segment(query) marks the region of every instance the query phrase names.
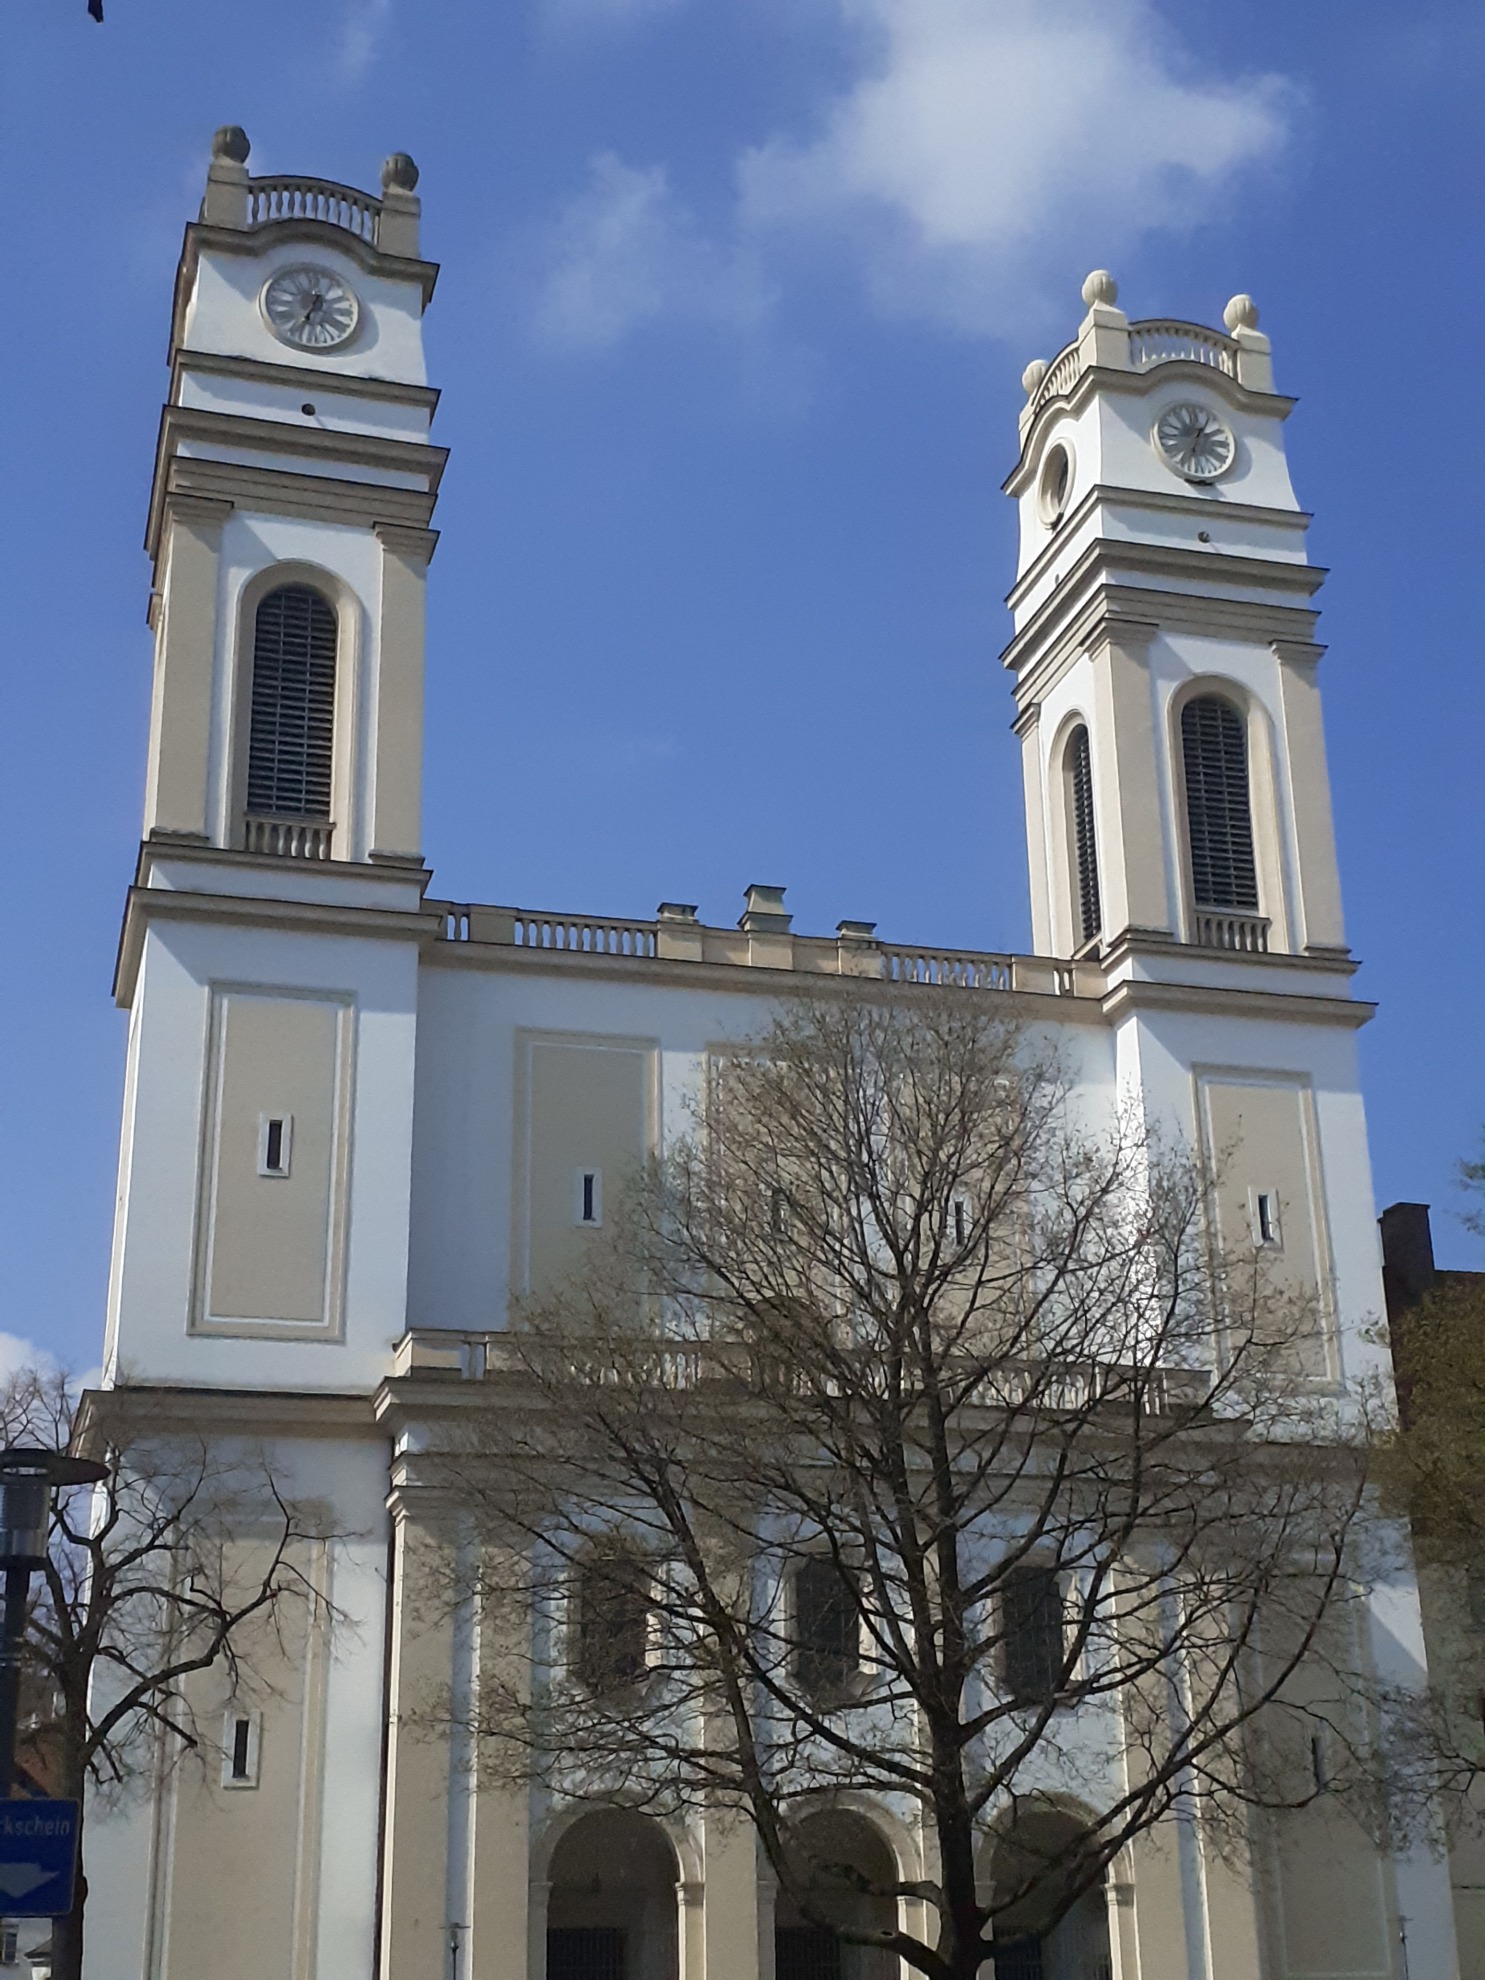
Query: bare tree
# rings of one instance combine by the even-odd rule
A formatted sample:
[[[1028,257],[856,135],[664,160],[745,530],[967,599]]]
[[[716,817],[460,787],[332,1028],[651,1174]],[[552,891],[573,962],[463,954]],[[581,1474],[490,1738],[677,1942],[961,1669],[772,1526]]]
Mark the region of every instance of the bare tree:
[[[302,1543],[320,1531],[307,1513],[284,1498],[262,1453],[231,1452],[150,1419],[148,1409],[123,1392],[83,1398],[64,1373],[38,1366],[20,1369],[0,1383],[0,1433],[6,1444],[62,1449],[83,1429],[90,1454],[108,1459],[107,1482],[56,1494],[47,1566],[35,1582],[27,1627],[18,1760],[33,1782],[67,1798],[120,1798],[186,1756],[216,1752],[216,1730],[198,1725],[191,1697],[192,1680],[213,1669],[227,1672],[235,1689],[246,1681],[247,1643],[277,1629],[288,1606],[323,1602],[302,1569]],[[53,1924],[53,1980],[81,1980],[87,1883],[80,1863],[74,1911]]]
[[[533,1608],[531,1638],[488,1663],[468,1727],[487,1776],[540,1779],[566,1796],[745,1813],[800,1917],[901,1957],[932,1980],[972,1980],[999,1940],[1046,1927],[1095,1886],[1133,1839],[1171,1817],[1242,1834],[1254,1816],[1341,1794],[1377,1831],[1426,1806],[1431,1780],[1402,1766],[1403,1702],[1380,1699],[1357,1649],[1357,1590],[1376,1567],[1360,1409],[1326,1382],[1321,1302],[1265,1282],[1257,1257],[1216,1257],[1202,1170],[1129,1119],[1091,1128],[1055,1053],[983,997],[949,992],[799,1002],[760,1039],[716,1057],[690,1129],[635,1191],[598,1269],[528,1312],[502,1345],[485,1409],[445,1449],[441,1475],[485,1542],[450,1591],[498,1616]],[[842,1790],[873,1792],[924,1837],[922,1875],[903,1880],[852,1860],[812,1814]],[[1046,1817],[1054,1787],[1089,1811],[1074,1833]],[[1399,1736],[1384,1756],[1367,1729],[1379,1712]],[[986,1831],[1002,1839],[987,1874]]]

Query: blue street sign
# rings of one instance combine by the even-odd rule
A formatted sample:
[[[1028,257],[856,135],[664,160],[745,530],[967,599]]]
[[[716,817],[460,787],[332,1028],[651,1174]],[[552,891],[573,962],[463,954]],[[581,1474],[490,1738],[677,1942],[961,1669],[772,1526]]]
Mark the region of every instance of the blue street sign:
[[[0,1917],[35,1917],[67,1915],[72,1909],[79,1826],[79,1804],[72,1800],[14,1798],[0,1802]]]

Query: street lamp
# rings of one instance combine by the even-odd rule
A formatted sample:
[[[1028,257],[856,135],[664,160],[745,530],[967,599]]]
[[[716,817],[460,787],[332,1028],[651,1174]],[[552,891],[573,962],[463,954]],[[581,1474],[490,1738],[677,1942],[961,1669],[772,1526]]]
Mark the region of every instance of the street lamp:
[[[109,1474],[105,1463],[38,1448],[17,1447],[0,1450],[0,1569],[4,1569],[4,1611],[0,1642],[0,1801],[8,1800],[12,1792],[21,1673],[21,1654],[31,1574],[46,1566],[53,1492],[59,1486],[99,1483]]]

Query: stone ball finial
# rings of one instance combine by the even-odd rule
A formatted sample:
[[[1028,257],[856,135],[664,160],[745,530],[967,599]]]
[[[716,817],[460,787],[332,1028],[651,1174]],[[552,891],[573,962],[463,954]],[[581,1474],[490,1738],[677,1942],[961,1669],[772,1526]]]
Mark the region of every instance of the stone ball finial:
[[[1239,293],[1231,298],[1226,305],[1223,314],[1223,320],[1229,332],[1235,333],[1240,329],[1256,330],[1259,322],[1259,311],[1252,297],[1244,293]]]
[[[212,142],[212,155],[214,159],[245,166],[250,154],[250,142],[244,129],[236,125],[221,126],[215,133]]]
[[[395,152],[386,159],[381,169],[381,183],[384,191],[397,190],[411,194],[416,188],[420,176],[418,167],[412,157],[404,152]]]
[[[1050,368],[1048,361],[1040,358],[1032,361],[1026,366],[1021,376],[1023,390],[1028,398],[1033,396],[1046,376]]]
[[[1090,308],[1100,304],[1111,306],[1117,304],[1118,290],[1116,280],[1108,270],[1098,269],[1089,273],[1082,285],[1081,293],[1084,303]]]

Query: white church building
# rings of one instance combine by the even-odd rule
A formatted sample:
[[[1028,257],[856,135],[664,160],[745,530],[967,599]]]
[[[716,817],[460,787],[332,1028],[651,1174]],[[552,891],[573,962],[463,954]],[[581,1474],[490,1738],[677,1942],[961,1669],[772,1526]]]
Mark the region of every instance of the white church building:
[[[269,1443],[292,1491],[326,1506],[331,1532],[312,1563],[335,1619],[286,1641],[273,1685],[249,1711],[213,1675],[202,1698],[223,1728],[221,1765],[163,1769],[156,1789],[89,1827],[89,1980],[546,1980],[549,1932],[605,1921],[578,1901],[603,1874],[634,1956],[592,1980],[773,1980],[772,1897],[749,1836],[700,1821],[620,1836],[612,1819],[484,1785],[450,1741],[410,1732],[404,1709],[423,1687],[472,1688],[480,1638],[412,1613],[406,1564],[426,1539],[416,1455],[481,1384],[510,1300],[569,1273],[602,1223],[603,1182],[662,1144],[718,1041],[755,1033],[791,988],[849,978],[958,986],[1065,1036],[1095,1105],[1135,1104],[1203,1148],[1239,1151],[1223,1172],[1217,1215],[1273,1248],[1325,1312],[1323,1378],[1339,1384],[1374,1371],[1382,1289],[1356,1038],[1371,1009],[1352,996],[1323,745],[1315,568],[1285,459],[1285,398],[1251,299],[1235,296],[1222,328],[1128,318],[1106,273],[1088,277],[1083,318],[1054,362],[1030,366],[1009,492],[1021,519],[1006,665],[1022,752],[1034,941],[1028,956],[895,945],[865,922],[799,933],[777,887],[752,886],[736,927],[707,926],[683,903],[640,921],[438,899],[421,837],[424,611],[442,466],[420,329],[438,271],[421,254],[414,164],[390,157],[377,196],[313,179],[251,176],[242,132],[218,132],[200,218],[187,227],[170,322],[170,375],[147,518],[156,652],[142,845],[124,916],[115,993],[130,1022],[104,1384],[138,1388],[184,1428]],[[1109,1898],[1099,1946],[1081,1966],[1048,1956],[1044,1980],[1454,1980],[1459,1965],[1448,1867],[1421,1853],[1384,1854],[1323,1815],[1298,1817],[1260,1876],[1152,1835]],[[1402,1676],[1423,1666],[1416,1592],[1405,1583],[1374,1616],[1375,1656]]]

